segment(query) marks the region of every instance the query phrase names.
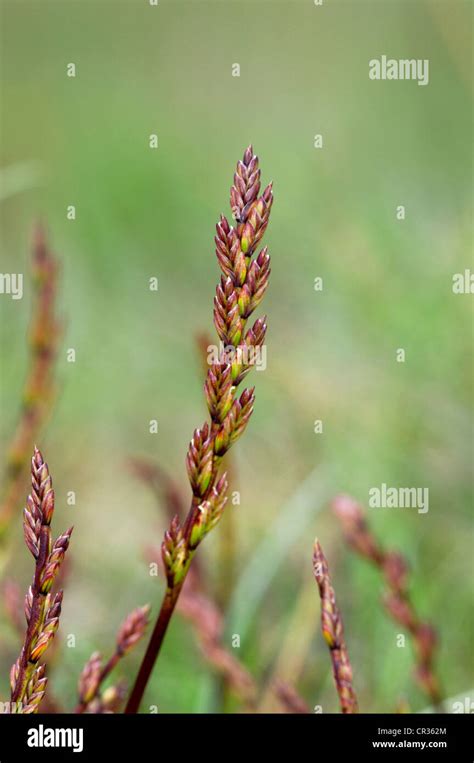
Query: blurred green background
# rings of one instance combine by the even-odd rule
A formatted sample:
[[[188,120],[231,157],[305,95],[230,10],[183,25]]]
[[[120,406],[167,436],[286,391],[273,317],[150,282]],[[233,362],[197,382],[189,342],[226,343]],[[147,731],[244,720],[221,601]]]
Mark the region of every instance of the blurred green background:
[[[201,365],[195,343],[196,332],[212,331],[211,304],[219,273],[212,242],[219,213],[229,214],[228,193],[236,161],[251,141],[260,158],[264,183],[274,180],[275,205],[265,239],[273,259],[271,283],[264,304],[269,326],[267,371],[252,374],[258,397],[251,425],[233,453],[233,486],[242,497],[201,549],[211,591],[222,589],[225,523],[233,523],[236,536],[234,585],[226,597],[226,645],[232,634],[241,634],[239,656],[262,684],[276,672],[296,685],[311,707],[320,703],[326,713],[338,711],[327,650],[320,634],[318,598],[311,571],[312,540],[317,532],[326,550],[343,616],[362,710],[393,712],[401,696],[417,711],[428,704],[411,679],[412,647],[396,648],[397,628],[378,604],[383,587],[377,572],[348,552],[327,503],[338,491],[350,492],[366,504],[371,486],[429,486],[430,511],[423,515],[411,509],[371,509],[369,519],[380,540],[405,552],[413,569],[413,597],[421,613],[435,622],[440,632],[439,670],[446,695],[467,694],[472,684],[472,536],[469,510],[472,500],[472,296],[452,293],[452,275],[471,267],[472,133],[471,100],[472,6],[466,2],[311,2],[198,2],[98,1],[2,0],[2,110],[2,271],[25,273],[24,300],[1,296],[1,447],[4,455],[17,421],[28,355],[25,337],[31,314],[30,243],[33,222],[42,217],[62,266],[60,308],[67,326],[57,365],[58,401],[38,444],[48,459],[57,493],[56,532],[74,522],[70,570],[59,636],[64,641],[50,684],[67,709],[74,706],[78,671],[93,649],[109,655],[117,627],[131,607],[150,601],[156,614],[164,582],[149,576],[143,546],[160,541],[166,522],[152,494],[127,471],[126,458],[137,454],[158,461],[187,490],[184,457],[191,433],[205,418]],[[143,705],[156,704],[160,712],[234,710],[237,703],[222,704],[219,683],[202,657],[191,626],[176,615]],[[422,88],[412,81],[373,82],[368,79],[368,60],[382,56],[430,59],[430,84]],[[27,589],[32,561],[23,545],[19,505],[12,536],[13,556],[6,574]],[[19,650],[18,637],[1,615],[0,696],[8,694],[8,671]],[[132,682],[143,645],[122,664],[121,672]],[[65,504],[69,490],[77,491],[76,507]],[[75,62],[78,76],[68,79],[65,66]],[[76,363],[66,363],[66,348],[76,349]],[[396,348],[405,348],[406,363],[396,363]],[[76,221],[66,219],[66,207],[76,205]],[[406,220],[396,220],[396,206],[406,206]],[[159,278],[158,293],[147,288],[151,276]],[[158,434],[149,434],[149,419],[158,419]],[[66,648],[66,634],[76,635],[76,648]],[[151,133],[158,134],[158,150],[148,148]],[[314,434],[314,420],[323,419],[323,434]],[[240,63],[241,77],[231,77],[232,63]],[[317,276],[324,278],[322,293],[312,287]],[[323,135],[323,149],[314,148],[314,135]]]

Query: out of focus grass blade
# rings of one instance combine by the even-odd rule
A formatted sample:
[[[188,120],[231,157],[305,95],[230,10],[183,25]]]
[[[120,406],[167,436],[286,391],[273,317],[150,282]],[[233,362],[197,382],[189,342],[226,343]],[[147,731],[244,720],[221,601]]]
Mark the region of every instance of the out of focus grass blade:
[[[31,161],[29,162],[16,163],[0,169],[0,202],[1,202],[13,196],[36,187],[42,183],[43,179],[43,167],[39,162]]]
[[[216,681],[215,676],[211,673],[206,673],[199,680],[196,699],[193,707],[191,711],[194,714],[206,714],[215,712],[216,692]]]
[[[227,624],[227,633],[238,633],[243,641],[252,624],[262,601],[274,577],[283,561],[295,543],[306,534],[315,516],[331,496],[327,465],[317,467],[307,476],[298,489],[283,505],[264,538],[257,547],[236,584],[230,603]],[[310,560],[311,536],[308,547],[308,558]]]

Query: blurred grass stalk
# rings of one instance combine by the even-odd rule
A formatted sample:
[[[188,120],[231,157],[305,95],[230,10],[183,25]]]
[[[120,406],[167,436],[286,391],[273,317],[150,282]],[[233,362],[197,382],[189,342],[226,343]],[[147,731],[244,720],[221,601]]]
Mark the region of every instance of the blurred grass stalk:
[[[102,690],[103,684],[117,665],[131,650],[143,636],[149,621],[150,606],[146,605],[135,609],[126,617],[117,634],[115,649],[111,657],[103,664],[100,652],[94,652],[86,663],[79,677],[78,686],[79,700],[75,710],[76,714],[93,713],[116,712],[125,696],[125,687],[120,683]]]
[[[3,490],[3,496],[0,506],[0,545],[5,543],[11,519],[15,512],[19,512],[23,494],[23,486],[27,470],[28,458],[52,404],[54,396],[53,370],[61,328],[56,312],[58,264],[47,244],[44,230],[41,225],[37,225],[34,232],[32,264],[32,272],[34,288],[34,304],[29,337],[30,361],[22,397],[22,406],[19,420],[8,451]]]
[[[408,580],[408,563],[399,552],[385,550],[373,535],[366,521],[362,507],[350,496],[340,495],[333,502],[333,510],[342,525],[348,545],[362,557],[373,563],[380,571],[389,589],[382,599],[386,609],[394,621],[406,629],[412,638],[416,657],[415,677],[418,684],[435,707],[442,712],[443,706],[439,680],[435,671],[435,655],[438,639],[434,627],[429,623],[420,619],[410,598]]]

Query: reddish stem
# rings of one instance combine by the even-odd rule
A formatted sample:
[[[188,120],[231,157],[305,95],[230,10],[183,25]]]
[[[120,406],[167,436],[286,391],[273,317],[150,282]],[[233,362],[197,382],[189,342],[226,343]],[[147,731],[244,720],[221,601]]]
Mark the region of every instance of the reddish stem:
[[[132,690],[124,712],[127,714],[132,714],[137,713],[147,685],[163,642],[184,581],[184,579],[178,585],[171,589],[167,588],[156,623]]]

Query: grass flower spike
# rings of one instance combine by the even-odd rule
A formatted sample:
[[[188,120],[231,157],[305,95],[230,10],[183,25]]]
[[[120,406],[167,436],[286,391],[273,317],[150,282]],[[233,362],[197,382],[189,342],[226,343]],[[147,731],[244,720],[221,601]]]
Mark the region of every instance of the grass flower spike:
[[[329,648],[332,662],[334,679],[339,698],[342,713],[357,713],[359,708],[352,681],[352,669],[344,639],[344,634],[342,618],[336,602],[335,592],[330,579],[327,561],[317,538],[314,543],[313,562],[313,570],[320,594],[321,602],[321,620],[323,636]]]
[[[54,493],[48,466],[45,462],[40,451],[35,448],[31,463],[32,491],[28,498],[23,521],[25,542],[35,560],[35,571],[33,581],[25,597],[25,615],[27,623],[27,629],[20,655],[12,667],[10,675],[12,712],[25,713],[35,713],[44,695],[47,680],[44,675],[44,665],[37,665],[53,639],[58,628],[63,594],[61,590],[54,594],[51,590],[69,544],[72,528],[69,529],[52,542],[50,526],[54,511]]]
[[[128,713],[136,713],[160,649],[195,551],[202,540],[219,522],[226,504],[227,478],[221,471],[222,458],[243,433],[252,414],[254,401],[254,389],[244,389],[238,397],[235,391],[253,365],[265,339],[266,318],[257,319],[251,328],[247,328],[248,319],[261,301],[268,285],[270,259],[265,247],[253,258],[268,223],[273,199],[272,184],[268,185],[260,196],[260,172],[258,160],[249,146],[237,166],[229,198],[236,226],[231,226],[226,217],[221,216],[216,228],[216,254],[222,273],[214,301],[214,324],[221,343],[218,356],[208,369],[204,390],[211,421],[194,431],[185,460],[192,493],[191,507],[183,523],[175,516],[161,546],[167,581],[167,586],[160,613],[126,709]]]

